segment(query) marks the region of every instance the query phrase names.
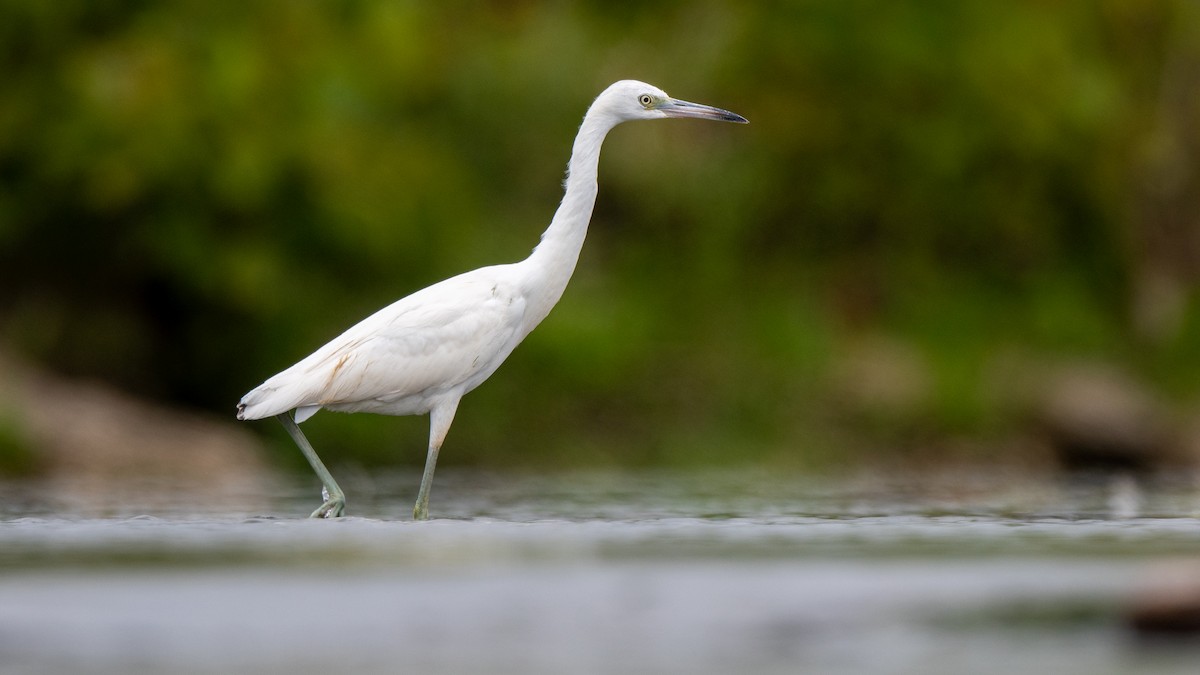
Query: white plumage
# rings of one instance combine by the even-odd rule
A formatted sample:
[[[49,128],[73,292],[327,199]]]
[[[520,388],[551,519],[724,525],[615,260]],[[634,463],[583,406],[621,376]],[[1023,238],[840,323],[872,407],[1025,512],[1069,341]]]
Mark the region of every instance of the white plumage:
[[[573,271],[586,234],[596,196],[596,180],[600,148],[606,133],[625,120],[685,117],[745,122],[744,118],[724,110],[672,99],[654,86],[625,79],[602,92],[586,113],[573,147],[562,203],[533,253],[522,262],[481,268],[455,276],[405,297],[371,315],[296,364],[274,376],[244,396],[238,406],[238,419],[249,420],[277,416],[298,444],[324,483],[325,503],[313,513],[313,517],[336,517],[344,510],[344,495],[296,425],[321,409],[399,415],[431,413],[428,457],[413,517],[426,519],[429,490],[438,453],[462,396],[486,380],[529,333],[542,321],[563,293]]]
[[[395,415],[426,414],[444,395],[469,391],[489,376],[529,331],[521,331],[527,303],[526,296],[511,278],[519,274],[514,265],[483,268],[457,276],[403,298],[368,317],[295,365],[267,380],[242,399],[241,419],[258,419],[297,409],[296,421],[301,423],[321,408],[344,412],[370,412]]]

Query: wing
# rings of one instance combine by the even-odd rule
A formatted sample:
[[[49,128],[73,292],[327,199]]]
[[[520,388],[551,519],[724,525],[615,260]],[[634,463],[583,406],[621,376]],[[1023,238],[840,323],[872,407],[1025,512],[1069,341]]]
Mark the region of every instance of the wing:
[[[503,274],[509,266],[498,266],[477,270],[443,281],[398,301],[368,317],[292,367],[272,377],[242,398],[242,419],[256,419],[307,406],[346,406],[358,403],[435,395],[466,384],[468,390],[486,378],[515,347],[526,305],[518,287]]]

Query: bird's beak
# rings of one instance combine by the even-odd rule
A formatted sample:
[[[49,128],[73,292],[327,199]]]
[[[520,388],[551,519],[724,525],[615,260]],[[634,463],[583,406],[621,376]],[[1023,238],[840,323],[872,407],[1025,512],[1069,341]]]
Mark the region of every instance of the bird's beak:
[[[725,121],[739,123],[748,123],[747,119],[735,113],[715,107],[694,103],[677,99],[669,98],[659,105],[658,109],[668,117],[683,118],[692,118]]]

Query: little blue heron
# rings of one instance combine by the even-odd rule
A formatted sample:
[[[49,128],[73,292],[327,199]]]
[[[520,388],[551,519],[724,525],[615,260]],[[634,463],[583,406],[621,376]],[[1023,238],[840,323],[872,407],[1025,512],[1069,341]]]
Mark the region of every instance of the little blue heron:
[[[479,268],[437,283],[393,303],[361,321],[301,361],[274,376],[241,398],[236,416],[243,421],[277,416],[322,481],[324,502],[310,517],[341,517],[346,497],[297,425],[321,410],[402,415],[430,413],[428,452],[413,518],[427,520],[429,495],[437,457],[462,397],[485,381],[525,337],[546,317],[563,293],[577,262],[597,196],[597,172],[601,144],[609,131],[624,121],[666,118],[694,118],[744,123],[748,120],[729,111],[672,98],[658,88],[642,82],[628,80],[616,82],[600,94],[587,111],[573,145],[562,202],[533,252],[521,262]]]

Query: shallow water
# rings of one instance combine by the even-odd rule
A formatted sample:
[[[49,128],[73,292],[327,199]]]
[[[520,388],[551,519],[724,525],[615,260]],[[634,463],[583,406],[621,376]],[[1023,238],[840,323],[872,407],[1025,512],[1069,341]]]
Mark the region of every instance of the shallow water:
[[[1177,575],[1200,571],[1200,492],[1192,480],[1056,479],[974,474],[928,480],[890,476],[831,480],[753,473],[660,473],[487,474],[447,470],[439,474],[427,524],[407,521],[418,476],[348,477],[349,518],[320,523],[301,518],[319,503],[310,480],[281,485],[263,501],[169,499],[145,489],[80,503],[32,486],[9,486],[0,519],[0,672],[203,673],[429,672],[436,673],[859,673],[1194,673],[1200,658],[1196,638],[1149,639],[1133,631],[1127,617],[1143,593]]]

